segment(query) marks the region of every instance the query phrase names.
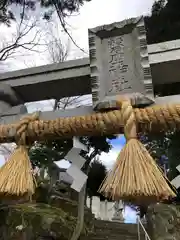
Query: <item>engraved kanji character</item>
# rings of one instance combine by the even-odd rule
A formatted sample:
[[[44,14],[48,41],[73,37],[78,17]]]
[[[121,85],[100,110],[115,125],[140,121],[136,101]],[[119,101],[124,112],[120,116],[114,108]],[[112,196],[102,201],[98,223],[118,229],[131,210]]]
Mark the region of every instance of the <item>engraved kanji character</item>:
[[[110,53],[115,53],[117,54],[123,52],[123,40],[122,40],[118,38],[110,38],[108,41],[108,45]]]

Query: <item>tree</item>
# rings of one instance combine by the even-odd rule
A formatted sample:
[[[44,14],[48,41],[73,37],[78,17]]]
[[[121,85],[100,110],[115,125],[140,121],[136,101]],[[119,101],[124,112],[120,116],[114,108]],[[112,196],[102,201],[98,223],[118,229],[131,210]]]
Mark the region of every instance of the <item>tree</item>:
[[[98,192],[99,189],[101,184],[103,181],[107,173],[107,169],[106,168],[98,158],[94,158],[96,159],[90,164],[88,175],[87,186],[87,195],[89,196],[90,200],[90,209],[92,205],[92,197],[95,196],[99,196],[101,200],[105,198],[99,193]]]
[[[42,15],[44,19],[48,21],[49,21],[54,13],[57,14],[60,24],[63,30],[68,36],[71,41],[77,47],[82,51],[84,52],[84,50],[79,47],[74,40],[68,30],[66,26],[65,18],[69,16],[74,12],[78,12],[81,6],[86,2],[91,1],[89,0],[63,0],[65,1],[57,0],[1,0],[0,3],[0,23],[3,23],[7,25],[7,26],[11,26],[12,21],[15,21],[17,18],[17,14],[16,10],[17,6],[22,6],[23,8],[23,15],[28,19],[31,15],[32,17],[32,12],[38,9],[38,15],[40,19]],[[22,14],[20,11],[20,19]],[[12,46],[16,46],[16,40],[14,45]],[[23,45],[24,49],[27,46]]]
[[[149,44],[167,41],[174,40],[180,38],[180,34],[179,30],[180,26],[180,1],[176,0],[158,0],[153,4],[151,15],[146,17],[145,21],[147,32],[147,39]],[[156,160],[156,161],[161,168],[166,168],[168,178],[171,180],[179,174],[176,168],[180,163],[180,145],[179,141],[180,133],[178,130],[174,131],[156,134],[149,134],[146,136],[140,136],[141,140],[150,151],[152,155]],[[175,200],[180,201],[180,188],[178,191],[178,198]],[[162,95],[162,92],[159,94]]]
[[[34,144],[30,150],[30,158],[34,168],[37,167],[43,167],[48,168],[52,166],[54,161],[58,161],[61,159],[63,159],[68,152],[72,147],[73,143],[72,139],[59,139],[59,140],[39,142],[35,142]],[[84,172],[88,174],[89,170],[89,165],[91,162],[95,157],[96,156],[102,152],[108,152],[111,148],[111,144],[108,142],[106,137],[84,137],[80,138],[81,142],[87,145],[89,151],[91,151],[91,154],[82,151],[82,156],[85,157],[86,161],[83,168]],[[109,136],[110,139],[116,138],[113,136]]]
[[[172,180],[173,179],[179,174],[178,170],[176,168],[180,163],[180,141],[179,143],[180,135],[180,131],[174,131],[170,132],[166,132],[157,134],[149,134],[145,136],[140,136],[140,140],[142,141],[153,157],[156,161],[156,163],[160,166],[162,170],[165,170],[167,175],[168,179]],[[168,203],[170,203],[174,202],[179,203],[180,201],[180,188],[178,189],[177,190],[177,197],[168,201]]]
[[[0,22],[7,24],[9,26],[11,23],[11,21],[16,19],[15,9],[17,5],[22,5],[25,7],[26,15],[31,15],[31,13],[29,10],[33,11],[37,8],[40,7],[41,9],[40,13],[43,9],[44,14],[43,15],[43,19],[49,20],[54,12],[58,11],[62,19],[70,14],[74,12],[78,12],[80,7],[81,6],[82,6],[84,2],[87,2],[91,0],[63,0],[65,1],[57,0],[1,0],[0,5]]]
[[[15,57],[17,55],[18,51],[22,54],[26,54],[26,52],[39,52],[38,47],[39,47],[43,44],[40,43],[41,39],[41,31],[37,29],[37,21],[24,21],[24,19],[21,19],[20,23],[17,23],[16,31],[12,34],[12,38],[10,41],[7,37],[1,36],[0,49],[0,62],[4,62],[5,61]],[[22,52],[23,49],[23,53]]]
[[[58,22],[54,22],[56,21],[52,22],[49,22],[48,25],[48,29],[46,35],[46,39],[45,39],[47,51],[47,57],[48,63],[58,63],[63,62],[68,59],[67,58],[69,54],[70,48],[70,39],[62,39],[62,29],[59,29],[60,26],[59,26]]]
[[[162,10],[163,9],[164,9],[166,1],[167,0],[158,0],[160,1],[155,1],[152,7],[152,16],[155,16],[160,14]]]
[[[11,30],[8,26],[3,26],[2,30],[5,31],[5,34],[1,33],[0,38],[0,62],[3,63],[7,60],[13,59],[13,58],[17,57],[17,53],[19,53],[22,55],[26,55],[27,52],[40,52],[40,47],[44,45],[41,42],[42,37],[42,33],[41,29],[39,25],[38,26],[39,22],[35,17],[31,16],[31,17],[26,16],[26,7],[24,2],[24,6],[22,3],[22,6],[18,8],[18,12],[20,12],[20,15],[16,20],[11,26]],[[1,14],[1,9],[0,12]]]
[[[166,132],[157,134],[149,134],[145,136],[141,136],[140,139],[146,147],[150,152],[152,156],[156,161],[157,163],[162,169],[165,168],[167,172],[168,178],[171,180],[179,174],[176,168],[180,163],[180,142],[179,144],[180,132],[178,131],[174,131],[170,132]]]
[[[157,2],[156,0],[152,8],[152,12],[151,16],[146,16],[145,21],[147,32],[147,39],[149,44],[150,44],[167,41],[178,39],[180,38],[180,34],[179,30],[180,26],[180,1],[176,0],[166,0],[168,1],[162,0],[158,0]]]

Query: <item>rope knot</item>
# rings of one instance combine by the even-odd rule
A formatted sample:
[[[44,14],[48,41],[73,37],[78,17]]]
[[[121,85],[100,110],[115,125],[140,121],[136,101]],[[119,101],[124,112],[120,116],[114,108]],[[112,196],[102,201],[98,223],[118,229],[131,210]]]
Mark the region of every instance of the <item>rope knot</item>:
[[[30,115],[26,116],[20,120],[20,121],[16,128],[16,142],[18,146],[22,145],[25,146],[26,144],[27,130],[28,126],[30,123],[39,119],[39,113],[37,112]]]
[[[136,139],[137,137],[136,120],[132,105],[131,106],[131,101],[127,99],[124,99],[120,101],[119,100],[118,105],[122,106],[121,107],[122,117],[124,125],[124,133],[127,140],[127,141],[134,138]]]

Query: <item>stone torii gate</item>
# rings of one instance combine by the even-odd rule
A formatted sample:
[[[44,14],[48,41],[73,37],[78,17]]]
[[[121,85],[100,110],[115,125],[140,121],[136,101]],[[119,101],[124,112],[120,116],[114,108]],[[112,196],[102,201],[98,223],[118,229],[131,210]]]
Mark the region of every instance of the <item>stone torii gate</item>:
[[[40,113],[39,119],[45,120],[51,120],[58,117],[79,116],[85,115],[104,110],[118,109],[117,102],[119,96],[126,97],[132,100],[133,107],[139,107],[170,102],[177,102],[178,96],[162,98],[164,97],[155,98],[153,88],[153,83],[149,59],[148,48],[146,40],[146,34],[143,17],[139,17],[120,22],[91,29],[89,29],[89,66],[82,66],[80,61],[75,67],[74,78],[74,85],[70,85],[62,84],[62,90],[56,87],[50,82],[49,84],[55,92],[50,96],[64,97],[65,95],[57,95],[57,91],[61,91],[67,88],[68,95],[72,96],[73,86],[77,85],[80,90],[75,92],[79,94],[92,92],[93,106],[71,110],[59,111]],[[31,84],[24,83],[21,75],[12,76],[12,72],[1,76],[2,84],[0,84],[0,101],[1,117],[0,124],[16,123],[22,116],[27,114],[26,109],[23,104],[23,99],[33,99],[29,95],[35,96],[34,100],[38,100],[38,95],[41,96],[42,92],[36,93],[32,91],[32,85],[36,82],[37,86],[42,84],[43,80],[36,77],[33,81],[33,74],[30,78]],[[14,139],[16,132],[13,127],[10,129],[6,128],[10,139]],[[65,62],[62,66],[67,79],[71,78],[70,70],[65,68]],[[79,84],[77,84],[88,76],[89,82],[87,86]],[[73,236],[73,240],[79,238],[79,228]],[[54,69],[54,73],[50,71],[56,81],[63,75],[57,77]],[[23,91],[27,93],[28,89],[30,93],[27,98],[23,95]],[[0,136],[1,140],[5,141],[8,136]],[[80,225],[82,225],[82,211],[80,214]],[[79,75],[78,67],[84,69]],[[123,110],[130,107],[131,106],[125,104]],[[41,66],[41,72],[45,71]],[[91,91],[88,90],[91,85]],[[48,92],[49,88],[44,91]],[[77,78],[78,73],[80,78]],[[52,70],[51,66],[48,67]],[[115,131],[111,126],[113,131]]]
[[[109,73],[115,73],[115,70],[110,69],[103,73],[103,68],[106,69],[107,61],[105,64],[103,59],[111,58],[102,49],[107,46],[106,39],[112,39],[113,35],[121,35],[121,29],[124,29],[123,25],[130,26],[128,31],[131,32],[131,25],[126,21],[109,25],[89,30],[89,36],[90,58],[78,59],[57,64],[53,64],[5,73],[0,74],[0,105],[1,123],[10,123],[15,121],[22,117],[22,114],[26,114],[26,108],[23,103],[27,102],[45,100],[53,98],[58,99],[63,97],[83,95],[93,93],[93,107],[82,107],[75,110],[71,110],[50,112],[40,113],[40,118],[45,120],[48,119],[54,119],[57,117],[75,116],[92,113],[98,102],[106,100],[112,104],[113,100],[118,93],[128,92],[121,89],[113,93],[108,92],[107,78],[102,75],[109,76]],[[179,87],[175,87],[171,90],[172,86],[179,84],[180,75],[179,66],[180,40],[162,43],[147,45],[146,41],[145,28],[139,22],[135,28],[138,31],[136,37],[140,45],[135,47],[136,42],[133,42],[133,48],[138,50],[138,54],[131,55],[135,58],[139,66],[138,74],[146,73],[143,78],[141,75],[141,86],[135,79],[133,82],[133,92],[145,92],[157,104],[176,103],[180,101],[180,96],[178,91]],[[162,88],[172,91],[172,96],[166,96],[166,93],[160,97],[153,94],[153,89]],[[137,18],[129,21],[136,23],[140,20]],[[99,43],[100,39],[104,39],[100,45]],[[95,76],[97,71],[99,72],[99,76]],[[140,97],[141,104],[145,104]],[[144,80],[144,87],[142,84]]]
[[[5,73],[0,73],[0,99],[2,103],[0,107],[0,111],[1,115],[17,115],[18,111],[16,106],[22,104],[20,113],[25,110],[22,103],[43,100],[54,98],[58,99],[63,97],[83,95],[92,93],[93,88],[93,97],[96,93],[96,90],[103,95],[102,91],[104,91],[101,83],[101,90],[97,89],[97,85],[94,74],[95,68],[94,64],[101,66],[100,58],[107,58],[108,56],[102,56],[104,43],[98,46],[98,40],[102,37],[98,34],[103,34],[107,31],[109,37],[112,37],[118,24],[112,24],[105,27],[103,31],[96,28],[89,31],[90,58],[86,58],[64,62],[63,63],[53,64]],[[148,83],[146,74],[146,90],[148,86],[155,90],[158,95],[158,88],[168,89],[173,96],[167,96],[166,90],[161,97],[155,95],[154,102],[159,104],[179,102],[180,96],[178,94],[180,74],[179,68],[180,60],[180,40],[173,41],[149,45],[146,44],[145,32],[137,36],[141,42],[141,54],[143,57],[141,60],[142,65],[150,64],[152,79],[151,84]],[[87,108],[83,107],[77,115],[85,114],[89,111],[93,111],[93,108]],[[66,116],[66,112],[53,113],[54,118],[58,116]],[[46,113],[41,116],[44,119],[52,118],[51,114]],[[68,110],[67,116],[76,114],[72,109],[71,114]],[[12,121],[12,118],[6,118],[7,123]],[[92,39],[95,39],[96,45],[93,46]],[[94,53],[96,53],[96,58],[98,59],[95,64]],[[98,100],[102,101],[103,96],[99,96]],[[126,22],[123,22],[118,26],[121,30],[121,26]],[[109,92],[106,97],[113,96]],[[97,102],[94,98],[94,107]],[[147,69],[145,66],[146,73],[147,75]],[[93,50],[97,48],[97,52]],[[14,108],[10,110],[11,106]]]

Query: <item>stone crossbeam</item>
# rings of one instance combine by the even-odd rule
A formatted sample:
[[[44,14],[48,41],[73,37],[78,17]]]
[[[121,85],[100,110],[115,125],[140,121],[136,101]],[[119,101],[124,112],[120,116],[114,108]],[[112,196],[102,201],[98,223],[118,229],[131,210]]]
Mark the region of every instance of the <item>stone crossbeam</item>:
[[[42,120],[53,120],[57,118],[62,118],[66,117],[79,116],[91,114],[94,112],[93,107],[94,106],[82,106],[82,107],[64,110],[49,111],[39,112],[39,119]],[[172,104],[180,103],[180,95],[172,95],[174,96],[159,97],[155,98],[155,105],[159,105]],[[4,114],[4,116],[2,115],[0,119],[0,124],[9,124],[18,122],[22,117],[26,115],[27,114],[16,114],[14,115]]]
[[[61,63],[48,65],[37,67],[21,70],[5,73],[0,74],[0,83],[8,84],[14,89],[24,102],[28,102],[44,100],[49,99],[59,99],[63,97],[77,96],[80,95],[91,94],[90,71],[89,60],[90,59],[86,58]],[[152,73],[153,85],[161,85],[180,81],[180,73],[179,69],[180,61],[180,40],[173,41],[149,45],[148,48],[150,62]]]

